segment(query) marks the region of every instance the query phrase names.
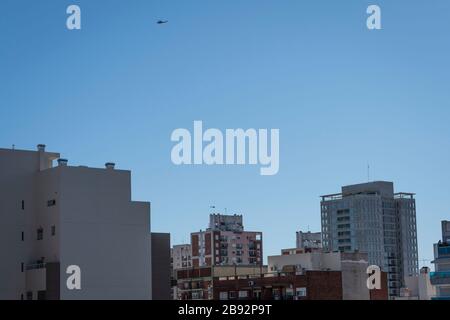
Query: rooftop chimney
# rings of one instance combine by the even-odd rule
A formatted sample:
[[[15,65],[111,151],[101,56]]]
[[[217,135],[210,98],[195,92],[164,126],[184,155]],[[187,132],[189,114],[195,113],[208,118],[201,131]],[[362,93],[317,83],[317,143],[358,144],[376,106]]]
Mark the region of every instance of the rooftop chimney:
[[[111,169],[112,171],[115,167],[115,163],[109,162],[107,163],[105,163],[106,170],[107,169]]]
[[[44,144],[38,144],[37,147],[38,151],[41,152],[45,152],[45,149],[46,145]]]
[[[58,166],[67,166],[68,161],[67,159],[63,159],[61,158],[57,160],[58,164]]]

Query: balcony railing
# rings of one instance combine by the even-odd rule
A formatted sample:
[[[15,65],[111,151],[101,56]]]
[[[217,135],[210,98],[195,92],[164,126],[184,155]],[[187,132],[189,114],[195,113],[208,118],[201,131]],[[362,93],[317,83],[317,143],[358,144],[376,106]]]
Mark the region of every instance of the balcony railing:
[[[450,271],[439,271],[437,272],[430,272],[430,278],[431,284],[435,285],[439,285],[446,284],[450,285]]]
[[[33,263],[35,264],[30,264],[26,266],[26,270],[33,270],[42,269],[46,267],[46,264],[44,263]]]
[[[450,300],[450,296],[434,296],[436,297],[431,297],[431,300]]]
[[[438,253],[440,257],[443,256],[450,256],[450,245],[445,244],[447,245],[442,245],[438,247]]]

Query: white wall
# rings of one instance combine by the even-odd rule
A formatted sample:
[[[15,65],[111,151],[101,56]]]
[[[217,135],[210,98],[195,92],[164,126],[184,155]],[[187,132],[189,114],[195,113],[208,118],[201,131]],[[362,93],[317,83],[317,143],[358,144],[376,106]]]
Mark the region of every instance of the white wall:
[[[130,172],[126,171],[65,167],[55,169],[60,171],[61,253],[61,279],[66,279],[65,269],[70,265],[79,265],[82,272],[82,290],[71,291],[66,288],[66,281],[61,280],[61,299],[151,299],[151,257],[150,204],[142,202],[131,202]]]
[[[129,171],[99,169],[76,167],[62,167],[48,168],[52,159],[59,158],[58,154],[41,152],[0,149],[0,252],[4,258],[0,264],[0,299],[20,299],[22,293],[26,298],[26,291],[42,287],[45,277],[40,277],[44,270],[26,272],[26,266],[44,257],[46,262],[60,262],[60,299],[151,299],[151,255],[150,204],[146,202],[131,202],[131,176]],[[66,267],[73,264],[80,266],[82,271],[82,291],[69,291],[66,287]],[[44,230],[43,240],[37,240],[37,230],[41,226]],[[56,200],[56,206],[47,207],[47,200]],[[51,236],[51,226],[56,226],[56,234]],[[25,210],[20,206],[23,199],[25,203]],[[21,241],[22,230],[25,236],[25,241]],[[21,271],[21,263],[24,263],[24,272]]]

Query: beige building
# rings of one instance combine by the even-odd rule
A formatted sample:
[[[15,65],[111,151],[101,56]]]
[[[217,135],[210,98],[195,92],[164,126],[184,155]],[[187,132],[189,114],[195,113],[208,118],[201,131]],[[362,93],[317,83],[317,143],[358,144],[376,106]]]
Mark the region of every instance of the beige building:
[[[419,275],[413,276],[407,276],[405,279],[405,285],[400,291],[400,296],[393,299],[397,300],[432,300],[436,295],[436,287],[431,284],[430,277],[430,269],[427,267],[422,267],[420,271]]]
[[[111,162],[104,169],[67,166],[67,160],[61,159],[59,153],[45,152],[45,145],[38,145],[38,151],[0,149],[0,252],[3,258],[0,267],[0,299],[152,299],[151,258],[150,203],[131,201],[131,171],[116,170]],[[78,266],[81,271],[81,289],[69,290],[66,284],[69,275],[65,273],[69,266]],[[52,163],[58,159],[56,167]]]

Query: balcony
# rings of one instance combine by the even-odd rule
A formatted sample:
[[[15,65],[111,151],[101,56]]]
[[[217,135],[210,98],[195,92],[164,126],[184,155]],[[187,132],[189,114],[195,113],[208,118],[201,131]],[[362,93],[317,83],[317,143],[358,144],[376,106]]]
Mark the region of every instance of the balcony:
[[[450,271],[442,271],[438,272],[430,272],[430,281],[432,285],[450,285]]]
[[[38,263],[29,264],[26,266],[26,270],[33,270],[44,269],[46,266],[46,264],[42,262],[36,262]]]
[[[431,300],[449,300],[450,302],[450,296],[434,296],[436,297],[431,297]]]
[[[47,271],[45,263],[34,263],[26,266],[25,280],[26,284],[27,291],[38,292],[45,292],[47,289]]]
[[[438,253],[439,257],[444,257],[449,256],[450,258],[450,245],[446,244],[440,244],[438,247]]]

